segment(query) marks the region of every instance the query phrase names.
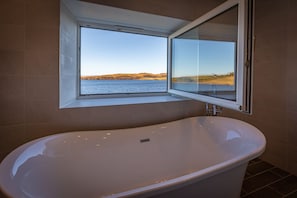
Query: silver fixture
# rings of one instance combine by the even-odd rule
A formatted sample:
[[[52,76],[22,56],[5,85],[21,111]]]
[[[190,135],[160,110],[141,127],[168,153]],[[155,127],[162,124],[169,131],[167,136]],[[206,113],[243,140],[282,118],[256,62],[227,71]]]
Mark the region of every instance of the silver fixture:
[[[221,112],[222,114],[222,110],[223,108],[217,105],[206,103],[206,115],[209,116],[216,116],[220,114]]]

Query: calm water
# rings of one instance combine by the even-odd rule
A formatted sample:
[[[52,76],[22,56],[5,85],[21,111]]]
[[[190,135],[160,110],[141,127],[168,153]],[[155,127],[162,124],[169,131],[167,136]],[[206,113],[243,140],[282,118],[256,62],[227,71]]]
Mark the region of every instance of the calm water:
[[[140,93],[161,92],[166,92],[167,90],[167,82],[164,80],[81,80],[81,93],[82,95],[93,94],[105,94],[126,93]]]
[[[150,93],[163,92],[167,92],[167,82],[164,80],[81,80],[81,95],[98,94],[109,94],[130,93]],[[174,83],[173,86],[174,89],[196,93],[211,95],[215,95],[216,97],[229,99],[234,100],[235,94],[235,86],[222,85],[200,84],[198,87],[196,83]]]

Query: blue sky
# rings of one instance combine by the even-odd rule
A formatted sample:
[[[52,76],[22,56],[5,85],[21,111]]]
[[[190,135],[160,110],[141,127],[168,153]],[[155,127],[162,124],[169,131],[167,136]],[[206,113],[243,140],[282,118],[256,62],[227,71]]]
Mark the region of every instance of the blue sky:
[[[81,71],[81,75],[98,75],[120,73],[139,73],[143,72],[154,73],[167,73],[167,38],[162,37],[148,36],[137,34],[132,34],[119,32],[109,31],[87,28],[82,28],[81,33],[81,60],[82,66]]]
[[[173,60],[172,62],[174,66],[172,72],[173,70],[173,77],[188,76],[192,76],[196,73],[199,72],[200,75],[204,75],[217,74],[217,75],[229,73],[234,72],[235,60],[235,50],[236,50],[234,42],[216,41],[203,40],[185,39],[174,39],[173,50]]]
[[[99,75],[121,73],[139,73],[143,72],[154,73],[163,73],[167,72],[167,38],[161,37],[149,36],[102,30],[89,28],[81,28],[81,76],[94,75]],[[180,76],[193,75],[199,69],[200,74],[223,74],[233,72],[234,68],[234,62],[235,44],[230,42],[201,41],[193,40],[184,40],[178,43],[181,49],[175,52],[177,62],[179,66],[173,70],[176,76]],[[197,58],[199,56],[199,63]]]

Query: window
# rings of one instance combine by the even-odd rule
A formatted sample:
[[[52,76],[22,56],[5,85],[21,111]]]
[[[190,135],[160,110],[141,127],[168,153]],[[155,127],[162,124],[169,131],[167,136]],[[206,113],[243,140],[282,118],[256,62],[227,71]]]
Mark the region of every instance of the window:
[[[176,95],[246,112],[250,112],[251,106],[251,85],[253,37],[253,0],[229,0],[194,21],[190,23],[177,19],[93,4],[82,1],[61,0],[60,57],[60,107],[75,107],[74,103],[79,103],[79,106],[97,106],[176,101]],[[91,104],[82,104],[82,101],[96,97],[98,102],[88,100]],[[155,100],[153,96],[165,96]]]
[[[154,93],[162,93],[167,92],[167,38],[165,37],[147,35],[131,33],[119,31],[114,31],[85,27],[80,27],[80,33],[81,37],[80,46],[80,95],[91,95],[96,94],[100,95],[131,94]]]
[[[250,40],[252,27],[250,19],[247,17],[252,13],[246,12],[250,5],[251,1],[240,0],[236,1],[228,1],[170,36],[171,57],[170,68],[171,69],[169,81],[169,92],[205,102],[243,111],[250,112],[250,92],[251,54],[250,50],[252,44]]]

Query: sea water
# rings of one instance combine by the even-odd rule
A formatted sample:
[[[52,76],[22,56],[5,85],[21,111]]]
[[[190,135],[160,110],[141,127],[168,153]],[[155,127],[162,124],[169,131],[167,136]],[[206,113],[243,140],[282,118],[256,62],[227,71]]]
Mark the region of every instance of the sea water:
[[[167,90],[167,81],[165,80],[81,80],[81,94],[83,95],[96,94],[109,94],[130,93],[145,93],[166,92]]]
[[[81,80],[81,95],[104,94],[122,94],[145,93],[154,93],[167,92],[167,80]],[[187,92],[195,93],[199,93],[203,95],[210,95],[215,96],[219,98],[224,98],[230,100],[235,100],[236,94],[235,90],[235,86],[225,85],[203,84],[199,84],[191,82],[186,83],[173,83],[172,86],[173,89]]]

